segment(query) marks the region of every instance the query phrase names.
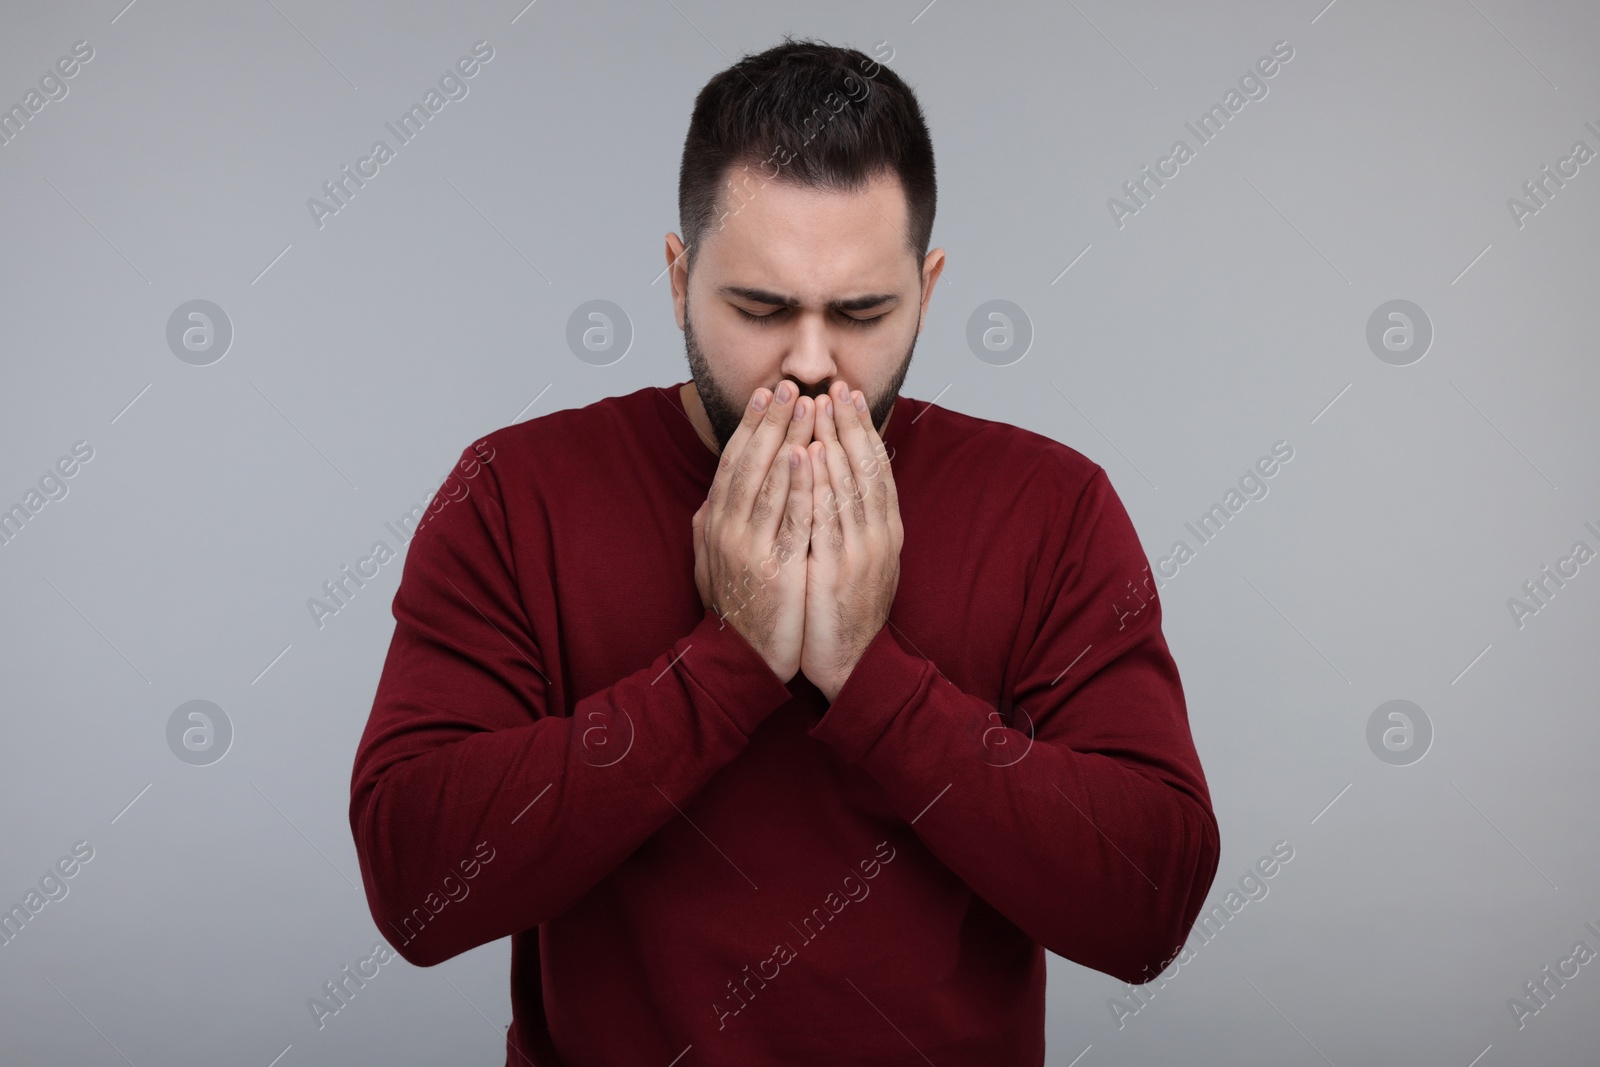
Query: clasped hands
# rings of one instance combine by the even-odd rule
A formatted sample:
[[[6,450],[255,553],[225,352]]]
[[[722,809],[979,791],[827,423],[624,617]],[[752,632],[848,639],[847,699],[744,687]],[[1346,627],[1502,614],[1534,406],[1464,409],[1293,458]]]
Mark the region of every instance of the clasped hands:
[[[723,450],[707,499],[693,517],[696,585],[703,604],[733,626],[785,683],[801,672],[832,702],[887,619],[897,588],[903,534],[896,491],[885,446],[870,419],[864,395],[837,381],[825,398],[800,397],[796,385],[785,378],[774,391],[755,389],[742,421]]]

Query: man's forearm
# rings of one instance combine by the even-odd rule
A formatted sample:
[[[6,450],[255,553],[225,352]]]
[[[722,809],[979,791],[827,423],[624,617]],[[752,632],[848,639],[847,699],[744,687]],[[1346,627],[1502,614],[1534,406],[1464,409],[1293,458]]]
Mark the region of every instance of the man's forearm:
[[[649,667],[579,701],[571,717],[547,713],[527,726],[474,730],[466,718],[478,693],[460,691],[460,714],[407,708],[405,694],[380,682],[375,719],[380,729],[358,759],[349,815],[369,901],[381,930],[408,961],[427,967],[486,942],[532,927],[564,911],[669,820],[715,773],[738,755],[764,717],[791,697],[788,690],[737,632],[707,611],[695,628]],[[444,906],[440,880],[453,874],[480,841],[494,850],[494,860],[477,873],[459,904]],[[401,627],[395,635],[404,656],[409,634]]]
[[[1048,950],[1127,981],[1147,981],[1182,943],[1214,876],[1221,847],[1210,804],[1178,778],[1166,781],[1153,765],[1126,762],[1031,735],[1028,724],[1016,729],[1001,725],[995,706],[963,691],[939,674],[933,664],[905,648],[887,627],[877,636],[828,711],[810,733],[871,774],[930,850],[974,891]],[[1140,695],[1130,690],[1128,715],[1138,716]]]

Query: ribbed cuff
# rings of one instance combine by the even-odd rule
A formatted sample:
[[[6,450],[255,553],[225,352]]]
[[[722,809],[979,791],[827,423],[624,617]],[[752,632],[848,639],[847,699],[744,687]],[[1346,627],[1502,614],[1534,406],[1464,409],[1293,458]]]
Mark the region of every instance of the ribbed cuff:
[[[831,745],[846,763],[857,763],[881,736],[895,717],[920,694],[933,667],[929,661],[908,651],[894,634],[892,626],[885,624],[867,647],[833,702],[808,735]]]
[[[789,701],[793,695],[785,683],[774,673],[765,660],[731,623],[726,623],[713,609],[707,608],[700,623],[674,646],[675,664],[748,736],[773,711]]]

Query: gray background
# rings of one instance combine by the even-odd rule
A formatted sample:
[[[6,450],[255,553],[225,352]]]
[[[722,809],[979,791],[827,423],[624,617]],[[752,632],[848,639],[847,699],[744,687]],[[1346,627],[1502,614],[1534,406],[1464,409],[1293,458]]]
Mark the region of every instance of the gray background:
[[[489,429],[688,375],[663,271],[663,233],[678,230],[675,174],[693,95],[715,71],[791,31],[883,53],[920,94],[935,142],[941,195],[933,242],[949,255],[904,393],[1049,434],[1105,465],[1154,562],[1278,440],[1295,455],[1160,594],[1225,846],[1208,909],[1280,839],[1295,858],[1121,1028],[1108,1003],[1125,985],[1052,956],[1048,995],[1050,1064],[1594,1063],[1600,962],[1591,963],[1519,1032],[1506,1001],[1600,924],[1595,725],[1600,563],[1589,563],[1519,628],[1506,602],[1580,540],[1600,549],[1593,323],[1600,161],[1591,162],[1519,229],[1506,200],[1600,124],[1600,11],[1591,4],[1490,0],[1182,3],[713,5],[702,0],[431,4],[112,2],[7,6],[0,18],[0,104],[15,104],[78,39],[96,54],[0,154],[3,354],[0,507],[17,503],[79,439],[95,454],[0,554],[5,640],[0,904],[16,903],[76,840],[96,854],[0,955],[0,1058],[11,1064],[500,1064],[509,1009],[504,940],[424,970],[396,960],[319,1031],[305,1002],[375,944],[347,821],[349,771],[390,636],[398,559],[319,631],[305,603],[440,483],[463,448]],[[305,204],[481,38],[496,50],[458,99],[319,230]],[[1115,226],[1106,203],[1282,39],[1295,58],[1133,218]],[[965,342],[969,315],[990,298],[1017,303],[1036,332],[1027,356],[1003,368],[977,358]],[[168,316],[194,298],[218,303],[235,329],[226,357],[203,368],[179,360],[165,341]],[[601,368],[568,351],[567,317],[591,298],[624,307],[636,334],[627,356]],[[221,705],[235,732],[225,759],[191,767],[168,748],[167,720],[193,698]],[[1435,330],[1424,359],[1394,367],[1368,348],[1368,316],[1394,298],[1416,302]],[[1389,699],[1415,701],[1434,730],[1426,759],[1394,767],[1368,747],[1368,719]]]

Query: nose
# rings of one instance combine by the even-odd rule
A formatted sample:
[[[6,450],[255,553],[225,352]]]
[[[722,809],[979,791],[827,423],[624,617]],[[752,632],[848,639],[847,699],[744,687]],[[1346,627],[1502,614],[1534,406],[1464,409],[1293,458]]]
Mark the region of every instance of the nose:
[[[825,394],[837,375],[837,366],[832,356],[829,330],[819,316],[801,315],[791,338],[789,347],[780,366],[780,375],[789,378],[799,386],[800,395],[816,398]]]

